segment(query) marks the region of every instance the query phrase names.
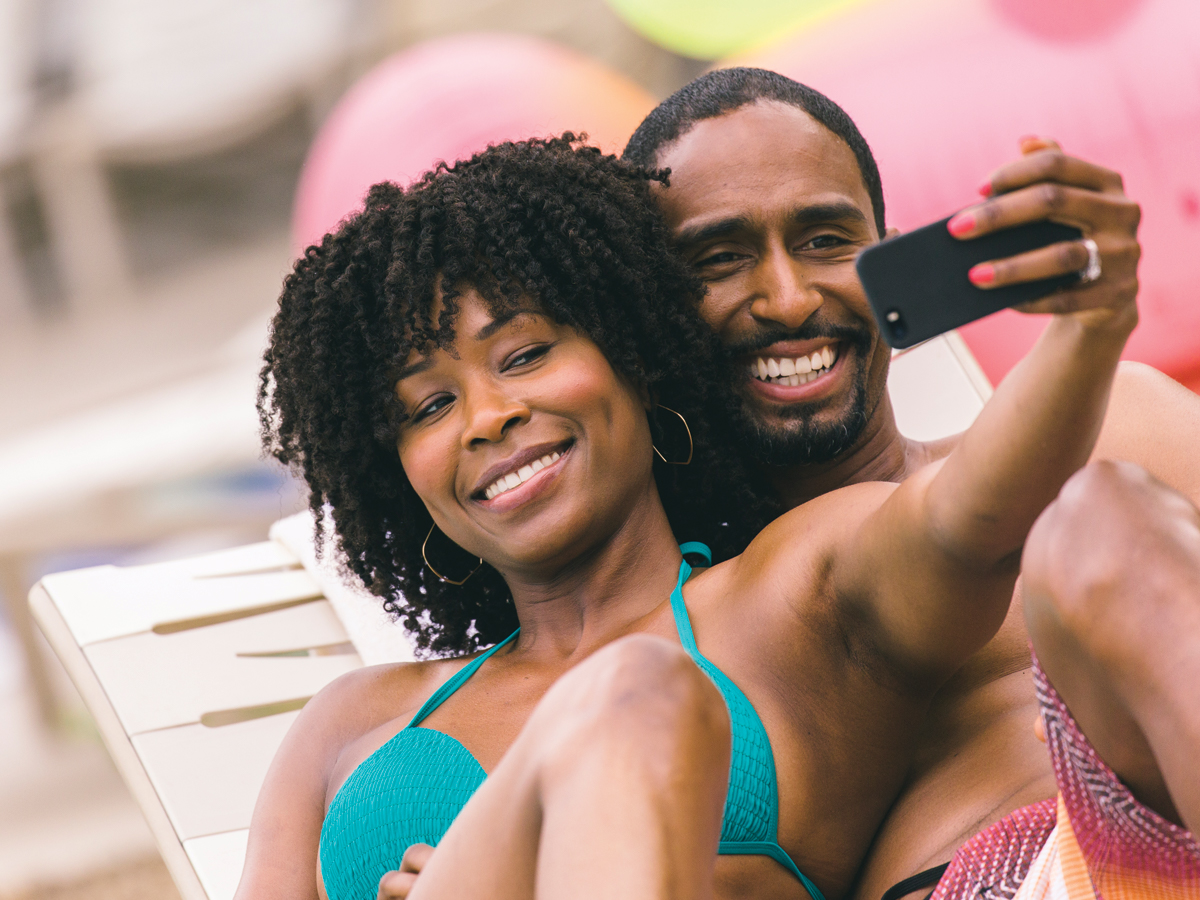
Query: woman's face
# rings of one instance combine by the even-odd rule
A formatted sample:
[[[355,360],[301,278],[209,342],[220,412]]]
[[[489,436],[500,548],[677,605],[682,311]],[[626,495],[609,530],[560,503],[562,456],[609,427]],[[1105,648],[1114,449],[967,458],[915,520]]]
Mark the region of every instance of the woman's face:
[[[407,416],[397,439],[400,458],[411,484],[425,504],[438,528],[458,545],[504,572],[559,566],[620,529],[638,503],[659,503],[653,482],[651,441],[644,402],[638,390],[616,374],[596,344],[573,328],[555,323],[531,304],[526,311],[495,319],[478,293],[472,290],[461,294],[453,346],[410,357],[395,387]]]

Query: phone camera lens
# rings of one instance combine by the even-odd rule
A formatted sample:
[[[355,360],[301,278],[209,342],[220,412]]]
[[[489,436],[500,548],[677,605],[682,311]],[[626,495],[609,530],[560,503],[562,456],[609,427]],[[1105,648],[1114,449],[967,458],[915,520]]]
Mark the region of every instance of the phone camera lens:
[[[908,328],[901,313],[895,309],[891,309],[885,315],[885,320],[887,324],[889,332],[894,340],[901,340],[905,338],[908,332]]]

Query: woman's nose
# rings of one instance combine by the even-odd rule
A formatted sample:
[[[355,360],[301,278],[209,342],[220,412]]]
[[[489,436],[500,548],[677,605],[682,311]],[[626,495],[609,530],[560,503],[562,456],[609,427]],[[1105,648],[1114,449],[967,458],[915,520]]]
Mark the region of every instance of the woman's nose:
[[[498,442],[503,439],[510,428],[530,418],[530,410],[522,401],[501,391],[490,389],[477,389],[464,399],[466,408],[466,422],[462,436],[463,449],[469,449],[483,442]]]

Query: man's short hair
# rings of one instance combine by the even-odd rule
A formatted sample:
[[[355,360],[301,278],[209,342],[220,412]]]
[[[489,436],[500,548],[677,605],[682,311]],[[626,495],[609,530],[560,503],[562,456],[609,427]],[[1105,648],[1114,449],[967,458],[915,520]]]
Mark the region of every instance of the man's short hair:
[[[884,202],[877,164],[867,143],[854,123],[841,107],[820,92],[773,71],[755,68],[739,67],[713,71],[697,78],[666,99],[651,112],[632,135],[623,153],[623,159],[647,168],[655,168],[660,151],[689,131],[697,122],[717,117],[761,100],[775,101],[793,106],[803,111],[845,142],[854,154],[873,209],[876,227],[881,238],[885,231]]]

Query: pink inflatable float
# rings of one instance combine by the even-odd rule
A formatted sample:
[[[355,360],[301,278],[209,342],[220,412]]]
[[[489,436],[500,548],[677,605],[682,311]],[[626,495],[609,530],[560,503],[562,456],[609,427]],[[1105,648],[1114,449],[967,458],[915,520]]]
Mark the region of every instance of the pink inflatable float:
[[[1200,389],[1200,13],[1194,0],[877,0],[806,31],[772,50],[731,62],[778,70],[829,94],[856,120],[880,160],[889,223],[907,231],[976,201],[975,188],[991,169],[1016,156],[1018,136],[1036,134],[1056,137],[1068,151],[1123,173],[1127,192],[1142,204],[1141,323],[1129,343],[1127,354]],[[1032,343],[1044,322],[1006,311],[962,330],[992,381],[998,380]]]
[[[298,184],[293,219],[293,246],[297,254],[359,208],[369,185],[385,180],[408,183],[440,161],[462,159],[494,142],[585,130],[592,142],[611,152],[618,152],[655,101],[634,83],[597,62],[540,39],[515,35],[481,34],[449,37],[424,43],[385,60],[356,84],[339,103],[313,143]]]

